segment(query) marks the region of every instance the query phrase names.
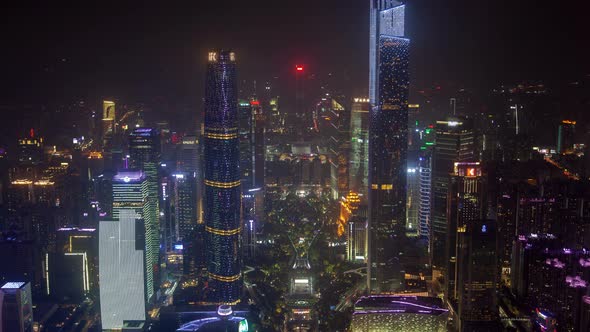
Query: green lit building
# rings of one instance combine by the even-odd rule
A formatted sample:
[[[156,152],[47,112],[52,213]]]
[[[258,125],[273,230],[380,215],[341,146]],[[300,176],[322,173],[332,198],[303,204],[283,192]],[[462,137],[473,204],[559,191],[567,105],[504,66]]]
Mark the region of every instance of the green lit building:
[[[147,184],[146,208],[143,217],[145,222],[146,244],[146,262],[149,287],[147,287],[148,299],[151,299],[159,284],[160,241],[159,214],[159,167],[161,156],[161,149],[160,134],[158,130],[151,128],[136,128],[129,136],[129,167],[132,169],[141,170],[145,176]]]
[[[152,213],[154,201],[149,199],[150,191],[149,183],[145,174],[141,171],[131,171],[125,170],[117,173],[113,179],[113,218],[118,221],[123,211],[133,211],[136,215],[136,219],[143,219],[145,228],[145,266],[146,300],[150,301],[154,294],[154,281],[157,270],[157,265],[159,253],[159,240],[156,236],[156,243],[153,243],[154,233],[159,236],[157,219],[154,221]]]

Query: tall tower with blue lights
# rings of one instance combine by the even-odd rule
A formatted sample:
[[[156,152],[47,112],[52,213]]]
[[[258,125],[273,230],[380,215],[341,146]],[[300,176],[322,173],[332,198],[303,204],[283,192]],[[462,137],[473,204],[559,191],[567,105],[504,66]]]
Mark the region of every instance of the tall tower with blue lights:
[[[241,262],[241,190],[240,186],[241,174],[239,166],[238,106],[235,52],[220,50],[209,52],[206,78],[204,134],[204,173],[205,199],[204,214],[206,234],[206,248],[207,266],[211,288],[215,290],[211,298],[206,299],[207,302],[226,304],[234,304],[239,302],[242,288]]]
[[[405,5],[399,1],[389,0],[370,0],[370,72],[369,95],[370,102],[369,129],[369,219],[368,245],[369,243],[367,278],[368,288],[371,293],[393,292],[399,283],[399,269],[395,265],[400,239],[403,235],[406,215],[406,196],[408,99],[409,81],[409,39],[405,37],[404,28]]]

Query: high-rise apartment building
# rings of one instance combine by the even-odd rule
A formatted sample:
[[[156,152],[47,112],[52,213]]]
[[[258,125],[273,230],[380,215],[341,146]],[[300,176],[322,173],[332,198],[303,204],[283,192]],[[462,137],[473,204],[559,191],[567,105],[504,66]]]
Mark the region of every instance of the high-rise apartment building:
[[[435,130],[436,132],[434,150],[432,156],[432,197],[431,220],[431,234],[430,243],[433,269],[439,271],[445,270],[446,266],[445,260],[446,255],[445,251],[447,236],[447,200],[450,175],[454,172],[454,162],[473,161],[475,157],[474,133],[472,127],[467,121],[457,118],[453,118],[442,121],[437,121]]]
[[[242,288],[240,237],[242,231],[240,218],[241,202],[239,155],[238,107],[235,52],[220,50],[209,52],[206,80],[205,103],[204,142],[205,225],[206,233],[207,268],[213,295],[206,300],[210,302],[230,304],[239,302]]]
[[[396,286],[394,280],[399,279],[399,272],[392,269],[391,262],[398,251],[396,247],[399,243],[398,239],[403,236],[406,214],[407,130],[408,123],[409,53],[409,39],[405,37],[404,30],[405,5],[397,1],[389,0],[371,0],[370,13],[370,51],[369,55],[370,69],[369,96],[371,107],[369,118],[369,204],[368,271],[367,275],[368,289],[373,293],[392,291]]]

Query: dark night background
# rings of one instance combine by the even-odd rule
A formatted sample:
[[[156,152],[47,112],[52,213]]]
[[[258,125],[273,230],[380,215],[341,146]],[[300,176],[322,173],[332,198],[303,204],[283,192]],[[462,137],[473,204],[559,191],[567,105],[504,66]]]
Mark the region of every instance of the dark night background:
[[[368,55],[368,0],[316,0],[282,1],[258,0],[254,1],[132,2],[67,2],[45,1],[16,8],[2,8],[0,33],[3,43],[0,59],[0,104],[44,103],[83,98],[91,100],[112,96],[118,99],[144,101],[156,98],[197,106],[202,95],[206,50],[216,47],[230,47],[238,51],[240,78],[251,80],[287,76],[295,63],[306,63],[310,71],[322,75],[332,71],[351,90],[362,93],[367,87]],[[484,88],[527,80],[562,81],[574,80],[590,73],[587,13],[588,6],[579,1],[572,2],[463,0],[415,0],[407,2],[407,35],[412,39],[412,89],[439,84]]]

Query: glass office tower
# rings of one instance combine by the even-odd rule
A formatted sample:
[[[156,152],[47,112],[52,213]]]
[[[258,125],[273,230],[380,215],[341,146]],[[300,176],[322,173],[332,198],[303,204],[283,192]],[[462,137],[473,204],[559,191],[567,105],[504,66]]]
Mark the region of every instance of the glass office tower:
[[[156,274],[157,268],[154,264],[154,259],[156,263],[159,256],[159,238],[156,243],[158,247],[154,248],[152,235],[153,229],[150,225],[159,224],[153,218],[154,200],[149,200],[150,192],[150,184],[146,176],[143,172],[134,170],[121,170],[113,178],[112,183],[113,205],[113,218],[116,220],[121,220],[121,216],[124,211],[129,211],[133,212],[137,219],[141,220],[144,224],[141,236],[145,245],[145,284],[146,300],[150,301],[154,295],[154,291],[157,277]]]
[[[159,180],[159,166],[161,159],[161,149],[160,134],[158,130],[151,128],[136,128],[129,136],[129,151],[130,157],[129,164],[130,168],[140,170],[145,174],[148,190],[146,209],[144,216],[146,235],[146,266],[148,270],[148,276],[153,273],[153,280],[147,289],[148,299],[157,291],[159,283],[160,241],[159,204],[159,190],[158,186]]]
[[[233,304],[239,302],[242,285],[240,249],[241,223],[240,219],[241,199],[239,159],[238,111],[235,55],[233,51],[210,51],[206,79],[204,135],[204,151],[205,217],[207,266],[211,287],[214,291],[212,296],[206,300],[213,303]]]
[[[408,59],[409,55],[409,39],[404,37],[404,18],[405,6],[400,2],[388,0],[371,0],[370,23],[370,81],[369,94],[371,106],[369,124],[369,230],[368,238],[369,248],[367,282],[371,293],[379,293],[395,290],[399,276],[399,269],[394,266],[395,257],[399,251],[398,240],[403,235],[406,215],[406,196],[408,99],[409,77]]]

